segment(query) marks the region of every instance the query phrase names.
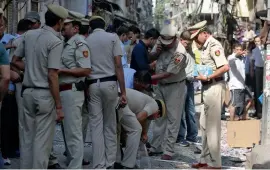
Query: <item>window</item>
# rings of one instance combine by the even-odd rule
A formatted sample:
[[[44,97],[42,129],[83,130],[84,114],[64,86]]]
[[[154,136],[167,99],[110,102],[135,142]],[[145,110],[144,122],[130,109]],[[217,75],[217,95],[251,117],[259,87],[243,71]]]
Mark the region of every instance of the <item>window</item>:
[[[35,11],[38,12],[39,6],[38,1],[36,0],[31,0],[31,11]]]
[[[129,1],[131,0],[126,0],[126,7],[129,7],[131,2]]]

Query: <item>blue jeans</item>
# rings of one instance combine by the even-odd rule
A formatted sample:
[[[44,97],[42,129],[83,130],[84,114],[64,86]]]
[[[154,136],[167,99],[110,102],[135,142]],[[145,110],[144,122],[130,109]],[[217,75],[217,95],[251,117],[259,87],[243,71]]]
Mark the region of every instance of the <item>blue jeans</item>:
[[[185,134],[186,136],[186,140],[195,142],[198,134],[198,129],[197,124],[195,119],[195,115],[196,111],[195,110],[194,93],[194,89],[193,82],[191,82],[187,81],[186,84],[187,90],[185,94],[186,94],[185,111],[182,117],[181,122],[180,128],[178,136],[178,140],[180,140],[180,141],[185,139]]]

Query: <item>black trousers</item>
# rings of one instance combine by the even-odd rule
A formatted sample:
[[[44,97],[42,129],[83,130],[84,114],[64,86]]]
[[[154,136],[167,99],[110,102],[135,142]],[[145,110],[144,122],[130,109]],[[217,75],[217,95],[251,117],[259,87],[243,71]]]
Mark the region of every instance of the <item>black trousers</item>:
[[[10,94],[10,93],[6,95],[5,96],[2,102],[1,115],[1,145],[2,155],[5,159],[5,157],[11,158],[16,157],[16,151],[19,150],[19,141],[18,122],[18,109],[17,107],[15,94]]]
[[[257,115],[258,113],[262,113],[262,105],[258,100],[258,99],[263,92],[263,74],[264,68],[262,67],[256,67],[255,70],[255,83],[256,81],[255,88],[255,103],[256,111]]]

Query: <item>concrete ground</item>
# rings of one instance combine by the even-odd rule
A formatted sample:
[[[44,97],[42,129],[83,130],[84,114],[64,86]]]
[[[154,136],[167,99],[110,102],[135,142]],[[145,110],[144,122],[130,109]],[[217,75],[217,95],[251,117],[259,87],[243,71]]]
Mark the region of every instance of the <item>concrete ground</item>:
[[[141,168],[154,169],[176,169],[174,168],[185,169],[190,168],[191,164],[199,160],[199,155],[193,153],[196,149],[196,145],[192,145],[189,147],[182,147],[176,143],[175,148],[175,154],[172,161],[164,161],[159,158],[161,157],[149,157],[139,156],[137,163]],[[246,150],[241,150],[239,151],[228,147],[226,143],[226,122],[222,121],[222,139],[221,143],[222,147],[222,163],[225,169],[244,169],[245,164],[243,159],[239,159],[245,154]],[[65,156],[63,156],[64,148],[64,144],[63,140],[60,126],[57,125],[55,138],[54,143],[54,150],[59,162],[61,166],[66,167],[65,160]],[[92,149],[90,135],[90,130],[87,137],[87,141],[85,145],[85,159],[92,161]],[[11,159],[11,166],[6,166],[6,168],[11,169],[19,169],[19,159]],[[197,94],[195,98],[196,104],[197,117],[199,117],[201,107],[200,100],[200,95]],[[88,169],[92,167],[91,164],[88,166],[82,167]],[[149,138],[151,138],[151,128],[150,130]]]

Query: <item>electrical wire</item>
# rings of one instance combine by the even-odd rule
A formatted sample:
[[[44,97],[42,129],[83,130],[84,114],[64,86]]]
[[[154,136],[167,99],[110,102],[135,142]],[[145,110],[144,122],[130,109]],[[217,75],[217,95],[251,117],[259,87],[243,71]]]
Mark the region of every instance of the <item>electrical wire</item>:
[[[24,5],[17,11],[19,12],[24,8],[27,3],[28,2],[24,2]]]

